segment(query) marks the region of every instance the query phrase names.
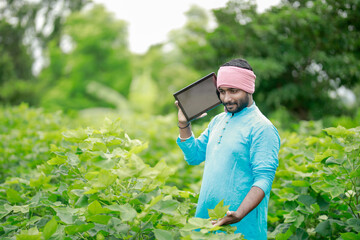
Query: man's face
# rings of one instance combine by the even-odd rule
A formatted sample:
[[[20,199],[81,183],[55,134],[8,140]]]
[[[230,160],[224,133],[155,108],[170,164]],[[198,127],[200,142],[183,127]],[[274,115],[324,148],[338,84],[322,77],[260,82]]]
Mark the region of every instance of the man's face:
[[[220,99],[229,113],[236,113],[241,111],[243,109],[249,105],[249,94],[244,91],[240,89],[235,88],[219,87]]]

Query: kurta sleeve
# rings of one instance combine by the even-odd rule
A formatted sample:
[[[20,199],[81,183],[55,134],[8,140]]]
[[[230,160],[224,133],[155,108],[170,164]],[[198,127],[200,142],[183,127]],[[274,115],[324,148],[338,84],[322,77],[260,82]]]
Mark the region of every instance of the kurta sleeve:
[[[250,159],[254,180],[253,186],[257,186],[263,190],[265,194],[269,194],[271,190],[272,183],[275,176],[275,172],[277,168],[279,163],[278,159],[278,155],[280,147],[280,139],[277,129],[272,125],[265,125],[255,131],[252,137],[252,143],[250,149]]]
[[[208,128],[198,137],[200,138],[195,138],[193,134],[189,139],[185,140],[187,141],[181,141],[179,137],[176,142],[182,151],[184,155],[186,161],[191,165],[197,165],[204,161],[205,160],[206,152],[206,148],[208,140],[209,133],[209,129]]]

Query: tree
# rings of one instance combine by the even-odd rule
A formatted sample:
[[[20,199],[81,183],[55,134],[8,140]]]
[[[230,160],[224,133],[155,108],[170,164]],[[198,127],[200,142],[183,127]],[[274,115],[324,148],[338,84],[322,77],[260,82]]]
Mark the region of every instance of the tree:
[[[61,31],[63,21],[69,13],[80,10],[89,0],[54,0],[34,1],[12,0],[1,0],[0,3],[0,102],[12,104],[17,104],[24,101],[34,104],[37,102],[37,93],[33,86],[36,82],[36,78],[33,74],[34,64],[34,59],[42,57],[38,53],[45,49],[49,41],[56,41]]]
[[[19,100],[30,100],[31,96],[31,92],[27,90],[26,80],[29,81],[33,79],[33,77],[31,69],[33,60],[32,56],[28,53],[27,48],[22,43],[22,35],[21,31],[4,20],[0,20],[0,102],[9,103],[19,103]],[[22,95],[20,99],[19,98],[20,93]]]
[[[215,53],[214,49],[209,45],[207,38],[208,31],[210,30],[209,25],[209,17],[207,12],[203,9],[195,5],[193,5],[185,14],[187,17],[187,21],[184,27],[180,29],[174,30],[169,34],[170,42],[174,44],[181,51],[181,55],[185,64],[189,67],[193,69],[199,70],[205,74],[209,71],[211,71],[211,67],[217,62],[214,57]]]
[[[262,47],[260,53],[261,58],[273,60],[283,70],[278,72],[278,76],[267,77],[262,74],[258,90],[261,94],[262,101],[266,101],[267,107],[273,109],[278,105],[282,105],[289,109],[292,113],[302,119],[318,119],[325,115],[338,115],[347,112],[340,98],[332,98],[330,93],[335,92],[342,86],[351,88],[359,82],[360,73],[359,68],[359,46],[354,39],[359,39],[359,29],[352,25],[356,24],[355,17],[347,17],[355,14],[359,15],[355,5],[360,4],[350,0],[348,14],[343,12],[337,1],[304,1],[300,3],[288,0],[283,6],[274,8],[267,13],[258,16],[253,22],[254,38],[266,43],[267,47]]]
[[[189,61],[189,65],[194,66],[200,71],[211,69],[217,69],[220,64],[232,58],[239,57],[247,59],[254,69],[257,76],[255,98],[259,106],[266,112],[272,111],[283,105],[296,117],[302,119],[318,119],[325,115],[339,115],[345,113],[351,114],[340,98],[334,94],[341,86],[350,89],[359,84],[360,74],[360,64],[359,60],[360,45],[358,44],[359,32],[359,1],[354,0],[350,1],[319,0],[313,1],[284,1],[280,4],[263,13],[257,13],[254,1],[230,0],[224,8],[213,10],[218,25],[215,29],[202,34],[204,42],[194,42],[188,41],[183,44],[177,44]]]
[[[120,20],[116,20],[113,15],[105,11],[103,5],[95,5],[92,9],[70,15],[64,24],[63,32],[60,37],[60,42],[59,46],[56,42],[51,42],[48,53],[49,65],[41,72],[39,79],[45,83],[42,101],[43,106],[70,109],[80,109],[97,106],[111,106],[106,102],[96,98],[87,91],[87,86],[92,82],[98,82],[117,91],[126,97],[128,94],[132,78],[131,65],[131,55],[128,49],[127,38],[127,26],[125,22]]]
[[[134,79],[137,78],[135,82],[140,80],[154,83],[156,87],[152,87],[145,90],[150,92],[152,88],[154,93],[147,92],[146,95],[154,94],[157,93],[153,108],[148,108],[148,110],[152,109],[154,114],[166,114],[175,111],[174,98],[171,94],[200,78],[201,74],[185,64],[183,55],[177,49],[167,50],[163,44],[159,44],[151,47],[146,54],[139,56],[134,56],[133,65]],[[130,100],[135,101],[134,96],[132,96]],[[132,91],[137,90],[133,88]],[[143,79],[147,77],[147,80]]]

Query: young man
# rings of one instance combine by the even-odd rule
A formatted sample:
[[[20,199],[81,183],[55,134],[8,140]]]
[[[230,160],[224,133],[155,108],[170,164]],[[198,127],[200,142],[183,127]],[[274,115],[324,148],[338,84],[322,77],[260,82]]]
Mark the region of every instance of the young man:
[[[271,187],[278,164],[278,154],[280,146],[280,140],[277,129],[273,125],[260,111],[253,100],[252,95],[255,89],[255,76],[250,65],[243,59],[234,59],[221,66],[217,75],[217,86],[219,97],[225,107],[225,112],[214,117],[209,124],[207,129],[196,139],[192,133],[191,128],[180,108],[178,108],[178,123],[180,135],[176,142],[184,153],[186,161],[191,165],[196,165],[205,162],[202,184],[195,216],[201,218],[209,218],[207,209],[212,209],[224,198],[224,205],[230,205],[229,210],[224,218],[220,219],[212,224],[221,225],[232,224],[237,227],[236,233],[243,233],[246,239],[267,239],[267,215],[269,198]]]

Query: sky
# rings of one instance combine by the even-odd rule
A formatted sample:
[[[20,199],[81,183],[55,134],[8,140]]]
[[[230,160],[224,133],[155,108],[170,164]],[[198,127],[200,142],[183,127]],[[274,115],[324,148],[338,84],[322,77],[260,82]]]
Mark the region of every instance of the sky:
[[[227,0],[92,0],[96,3],[102,3],[109,11],[114,13],[117,19],[125,20],[128,24],[129,43],[129,47],[132,52],[141,54],[146,52],[151,45],[166,41],[168,33],[172,30],[181,28],[185,24],[186,20],[185,12],[189,10],[191,5],[197,5],[209,11],[212,9],[223,7],[227,4]],[[256,0],[258,6],[258,10],[261,12],[273,5],[279,4],[280,0]]]

